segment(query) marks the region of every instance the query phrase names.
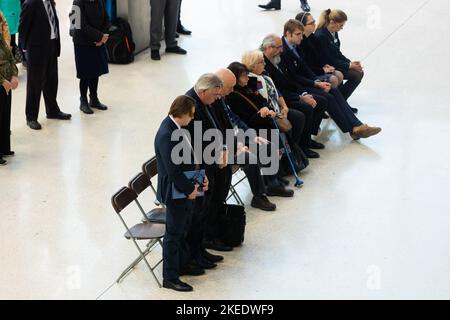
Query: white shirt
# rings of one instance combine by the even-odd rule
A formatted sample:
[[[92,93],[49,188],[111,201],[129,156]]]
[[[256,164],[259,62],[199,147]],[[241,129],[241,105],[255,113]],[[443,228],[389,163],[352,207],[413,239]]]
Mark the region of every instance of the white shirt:
[[[57,38],[56,21],[56,14],[55,10],[52,9],[52,7],[50,7],[50,11],[51,9],[55,20],[55,25],[51,22],[50,13],[49,14],[49,9],[47,6],[46,2],[50,1],[48,0],[43,0],[43,4],[48,16],[49,23],[51,30],[51,34],[50,39],[52,39],[52,40]]]
[[[169,117],[176,125],[178,129],[181,129],[181,126],[176,122],[172,116],[173,115],[169,115]]]

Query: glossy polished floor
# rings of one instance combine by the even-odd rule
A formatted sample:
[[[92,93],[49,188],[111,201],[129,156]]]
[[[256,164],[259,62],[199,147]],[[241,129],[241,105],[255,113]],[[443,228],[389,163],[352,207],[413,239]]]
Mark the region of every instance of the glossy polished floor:
[[[341,35],[345,54],[363,61],[367,77],[350,102],[360,109],[360,118],[365,122],[383,127],[381,135],[357,143],[340,133],[332,122],[325,122],[318,140],[328,146],[302,175],[306,185],[291,200],[275,200],[278,207],[276,213],[266,213],[248,208],[248,223],[244,246],[224,255],[226,261],[202,277],[185,279],[196,288],[193,293],[183,294],[158,288],[142,263],[121,284],[114,280],[137,253],[132,243],[123,239],[123,229],[110,204],[110,196],[139,172],[141,164],[152,156],[154,135],[173,98],[189,89],[200,74],[213,71],[239,58],[244,50],[256,48],[266,33],[281,33],[283,23],[298,12],[298,0],[283,0],[283,10],[275,12],[262,12],[255,6],[265,0],[183,0],[183,21],[185,26],[193,30],[193,36],[180,38],[180,45],[188,50],[188,56],[163,55],[160,62],[151,61],[148,51],[138,55],[135,63],[125,66],[111,66],[109,74],[101,79],[100,91],[103,100],[111,109],[88,117],[78,111],[78,84],[75,78],[73,47],[67,33],[67,23],[63,23],[63,52],[60,61],[59,101],[63,110],[74,115],[70,122],[46,120],[41,108],[42,131],[36,132],[26,127],[24,113],[26,70],[20,69],[21,86],[13,95],[12,140],[16,156],[0,169],[1,222],[0,227],[0,299],[309,299],[354,298],[359,299],[450,298],[450,200],[447,187],[450,176],[450,130],[448,40],[450,30],[441,13],[450,11],[450,3],[445,0],[310,1],[315,18],[325,5],[345,9],[350,19]],[[60,19],[64,22],[71,0],[57,0]],[[239,189],[246,203],[250,202],[249,188],[245,184]],[[149,255],[154,260],[161,253],[157,251]],[[152,203],[149,196],[143,202],[148,206]]]

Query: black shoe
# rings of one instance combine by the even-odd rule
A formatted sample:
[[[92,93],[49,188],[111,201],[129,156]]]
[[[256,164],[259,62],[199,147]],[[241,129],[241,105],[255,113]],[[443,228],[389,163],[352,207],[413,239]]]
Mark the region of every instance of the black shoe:
[[[159,60],[161,59],[160,55],[159,50],[151,50],[151,59],[154,60]]]
[[[302,150],[307,157],[310,158],[320,158],[320,157],[319,153],[316,152],[308,148],[303,148]]]
[[[173,53],[183,55],[187,54],[187,51],[178,46],[174,46],[176,47],[170,47],[166,48],[166,52],[171,53]]]
[[[0,165],[3,166],[7,164],[7,161],[0,157]]]
[[[201,254],[203,258],[204,258],[214,263],[216,263],[224,260],[224,257],[220,255],[216,255],[212,254],[205,250],[202,250]]]
[[[97,96],[94,96],[90,95],[89,105],[92,109],[93,108],[101,110],[107,110],[108,108],[108,107],[100,102]]]
[[[205,241],[203,243],[204,247],[208,249],[212,249],[212,250],[225,252],[234,250],[233,249],[233,247],[228,246],[223,243],[219,240],[215,239],[217,240]]]
[[[184,35],[191,35],[192,33],[192,31],[186,29],[183,25],[179,24],[177,27],[177,33]]]
[[[182,268],[180,272],[180,276],[181,275],[199,276],[205,274],[205,270],[200,268],[196,266],[191,263],[189,263],[189,264]]]
[[[31,129],[36,130],[41,130],[42,128],[42,127],[38,121],[36,120],[30,120],[32,121],[27,121],[27,124]]]
[[[163,283],[163,287],[168,289],[172,289],[178,291],[186,292],[191,291],[193,291],[193,287],[183,282],[178,279],[172,280],[165,280],[164,278]]]
[[[328,119],[331,117],[326,113],[328,112],[324,112],[323,114],[322,112],[322,119]]]
[[[274,9],[275,10],[279,10],[281,9],[281,5],[276,5],[271,1],[265,5],[258,5],[258,7],[259,7],[266,10]]]
[[[87,98],[80,97],[80,110],[86,114],[92,114],[95,112],[90,108]]]
[[[325,147],[324,145],[318,142],[311,139],[308,143],[308,147],[312,149],[324,149]]]
[[[13,156],[15,155],[15,152],[13,151],[7,151],[9,152],[4,152],[3,155],[4,157]]]
[[[201,256],[199,258],[195,259],[194,264],[196,266],[199,268],[204,269],[212,269],[218,266],[217,265],[217,264],[213,262],[212,262],[205,258]]]
[[[356,108],[350,107],[353,113],[356,114],[358,113],[358,109]]]
[[[278,186],[276,187],[269,187],[267,190],[267,196],[289,197],[293,197],[294,193],[294,191],[290,189],[287,189],[283,186]]]
[[[289,180],[285,179],[281,177],[277,177],[278,181],[285,186],[288,186],[290,184]]]
[[[310,10],[311,10],[309,5],[307,1],[308,0],[301,0],[301,7],[304,12],[310,12]]]
[[[276,205],[269,201],[267,197],[265,196],[258,197],[254,196],[251,202],[251,205],[252,207],[260,209],[264,211],[275,211],[276,209]]]
[[[47,119],[51,119],[66,120],[70,120],[71,118],[71,114],[63,113],[65,112],[60,111],[59,113],[52,115],[47,115]]]

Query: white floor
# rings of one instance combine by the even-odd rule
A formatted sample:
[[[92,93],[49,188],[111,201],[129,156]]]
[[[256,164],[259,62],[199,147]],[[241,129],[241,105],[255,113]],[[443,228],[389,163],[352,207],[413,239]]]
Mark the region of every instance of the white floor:
[[[448,82],[449,25],[444,17],[450,6],[447,0],[310,1],[315,18],[325,6],[339,7],[347,12],[350,19],[341,35],[344,51],[350,57],[363,60],[367,76],[351,101],[352,105],[359,108],[362,121],[383,127],[380,136],[355,143],[338,131],[333,123],[325,122],[319,138],[327,147],[302,176],[306,185],[290,200],[274,199],[279,209],[274,213],[266,213],[248,208],[248,223],[244,246],[224,255],[226,261],[202,277],[184,279],[196,288],[192,293],[182,294],[158,288],[142,263],[119,285],[114,280],[137,253],[133,245],[122,237],[123,229],[110,204],[110,196],[140,171],[141,164],[152,156],[154,135],[173,98],[189,89],[200,74],[213,71],[239,58],[243,51],[256,48],[266,33],[281,33],[284,22],[298,12],[298,0],[284,0],[281,12],[262,12],[255,6],[265,0],[184,0],[183,5],[183,24],[193,30],[193,36],[180,38],[180,45],[188,50],[188,56],[163,55],[160,62],[151,61],[148,52],[139,55],[135,64],[110,67],[110,74],[101,79],[100,93],[103,100],[111,109],[88,117],[78,111],[78,84],[75,78],[73,48],[64,23],[64,40],[60,68],[59,102],[63,110],[74,115],[69,123],[46,119],[41,105],[42,132],[31,131],[25,124],[24,110],[26,79],[25,70],[21,70],[21,86],[14,94],[12,136],[16,156],[0,169],[0,271],[0,298],[53,299],[308,299],[352,298],[361,299],[433,298],[450,299],[450,199],[447,187],[450,177],[450,114]],[[59,18],[65,22],[71,0],[58,0]],[[250,202],[249,188],[243,185],[241,191],[246,203]],[[155,260],[160,253],[155,251],[150,257]],[[151,205],[150,192],[144,203]]]

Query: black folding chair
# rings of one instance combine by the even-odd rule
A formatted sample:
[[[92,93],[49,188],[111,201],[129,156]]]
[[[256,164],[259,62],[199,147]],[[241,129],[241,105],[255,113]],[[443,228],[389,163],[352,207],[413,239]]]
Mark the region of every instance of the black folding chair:
[[[147,221],[155,223],[160,223],[165,224],[166,220],[166,208],[162,207],[158,208],[154,208],[148,212],[145,211],[142,206],[137,197],[134,201],[135,201],[141,212],[145,216]],[[133,190],[138,196],[145,190],[150,186],[156,195],[151,181],[145,173],[141,172],[134,177],[129,183],[129,188]]]
[[[145,256],[158,244],[162,246],[161,238],[165,235],[165,224],[158,224],[149,222],[139,223],[129,228],[122,216],[122,211],[132,202],[137,198],[137,194],[134,191],[127,187],[123,187],[111,197],[112,205],[127,231],[124,235],[126,239],[132,240],[140,254],[122,273],[117,280],[119,283],[142,259],[144,261],[160,288],[161,284],[154,272],[155,268],[163,261],[162,258],[152,267]],[[139,240],[148,240],[145,250],[142,249],[137,242]]]
[[[155,156],[149,160],[142,165],[142,172],[145,173],[148,178],[150,182],[150,187],[152,190],[156,198],[157,192],[152,183],[151,184],[151,179],[158,175],[156,156]],[[154,203],[159,206],[165,208],[165,206],[163,203],[159,203],[158,200],[155,199]]]

